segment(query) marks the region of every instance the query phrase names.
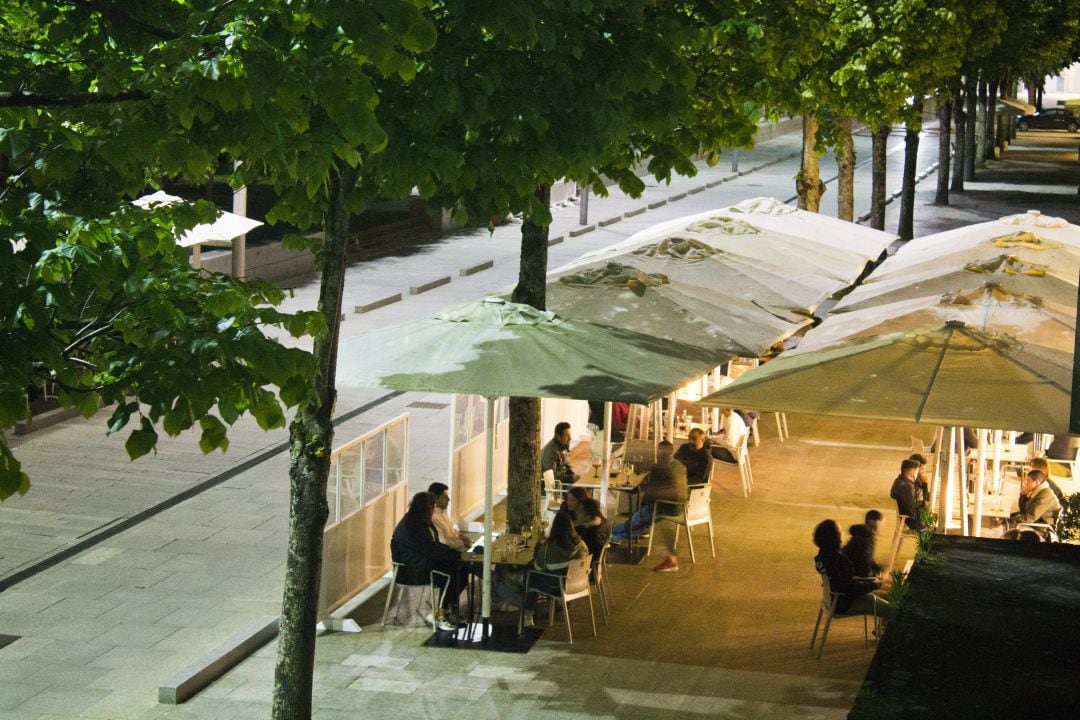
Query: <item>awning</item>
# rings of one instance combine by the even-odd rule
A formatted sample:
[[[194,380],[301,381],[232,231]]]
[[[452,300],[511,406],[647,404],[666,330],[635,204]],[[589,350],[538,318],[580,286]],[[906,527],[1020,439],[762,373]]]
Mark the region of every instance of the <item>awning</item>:
[[[1036,113],[1036,107],[1014,98],[998,98],[998,102],[1004,105],[1006,110],[1019,115],[1026,115]]]

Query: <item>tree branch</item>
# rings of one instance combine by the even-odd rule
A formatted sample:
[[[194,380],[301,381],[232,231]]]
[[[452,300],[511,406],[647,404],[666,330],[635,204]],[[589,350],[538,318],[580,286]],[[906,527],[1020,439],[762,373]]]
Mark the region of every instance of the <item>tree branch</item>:
[[[0,107],[78,107],[94,105],[144,100],[148,98],[146,92],[131,90],[113,94],[82,92],[66,94],[12,93],[0,93]]]

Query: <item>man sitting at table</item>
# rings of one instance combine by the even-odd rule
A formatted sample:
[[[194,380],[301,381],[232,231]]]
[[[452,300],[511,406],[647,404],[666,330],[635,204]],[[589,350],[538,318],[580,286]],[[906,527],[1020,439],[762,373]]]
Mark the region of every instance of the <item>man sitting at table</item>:
[[[656,500],[663,500],[682,503],[688,500],[687,476],[685,467],[673,459],[673,444],[665,439],[659,443],[657,450],[657,460],[638,487],[637,492],[642,493],[641,507],[630,519],[630,523],[623,523],[613,527],[611,536],[613,540],[622,541],[630,538],[630,526],[635,538],[648,530],[652,520]],[[673,514],[678,512],[677,508],[666,504],[661,511],[665,514]]]
[[[730,408],[721,408],[721,414],[720,429],[716,437],[712,438],[711,450],[712,457],[720,461],[730,463],[738,463],[738,453],[749,432],[746,424],[741,417]]]
[[[894,481],[889,495],[897,503],[897,510],[899,514],[906,517],[905,523],[913,531],[918,531],[921,527],[921,521],[919,515],[919,507],[917,501],[915,481],[919,470],[919,462],[910,458],[902,461],[899,475]]]
[[[911,455],[909,459],[917,462],[919,466],[914,481],[916,500],[916,506],[919,508],[928,507],[930,503],[930,498],[929,485],[925,471],[927,460],[922,454],[916,453]]]
[[[1019,512],[1010,515],[1010,526],[1015,529],[1018,524],[1025,523],[1037,523],[1053,526],[1056,522],[1061,509],[1061,505],[1046,480],[1045,474],[1039,470],[1030,470],[1022,481],[1019,503]],[[1048,530],[1044,528],[1030,528],[1035,531],[1045,540],[1048,536]]]
[[[555,425],[554,435],[543,448],[541,454],[541,473],[552,469],[556,482],[571,484],[577,479],[570,464],[570,444],[572,439],[570,423],[560,422]],[[541,487],[542,493],[545,488]]]
[[[428,492],[435,496],[435,507],[432,518],[433,524],[437,530],[440,542],[451,547],[460,552],[466,550],[471,546],[472,542],[469,536],[459,530],[456,525],[446,512],[450,501],[447,484],[439,482],[434,482],[429,485]]]
[[[1030,469],[1042,472],[1046,478],[1046,482],[1057,498],[1059,503],[1063,503],[1065,496],[1064,492],[1056,483],[1050,475],[1050,464],[1046,458],[1042,457],[1034,458],[1030,461]]]
[[[674,457],[685,466],[688,485],[697,485],[706,484],[709,480],[709,474],[712,458],[703,430],[699,428],[692,428],[689,433],[689,441],[681,445]]]

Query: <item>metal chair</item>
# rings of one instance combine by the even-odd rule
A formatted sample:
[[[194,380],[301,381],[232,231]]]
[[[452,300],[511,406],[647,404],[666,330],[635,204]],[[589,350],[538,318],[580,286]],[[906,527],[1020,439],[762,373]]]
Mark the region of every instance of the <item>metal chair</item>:
[[[712,480],[712,473],[716,471],[718,464],[736,464],[739,471],[744,498],[748,496],[752,490],[753,483],[753,479],[748,450],[747,445],[748,434],[743,436],[737,448],[733,449],[727,448],[735,456],[735,462],[720,459],[714,456],[710,472],[710,485]]]
[[[656,500],[657,504],[663,503],[681,509],[681,515],[661,515],[654,510],[650,531],[649,543],[646,555],[651,554],[652,540],[655,533],[655,526],[657,519],[669,521],[676,524],[676,531],[672,551],[677,548],[681,528],[686,527],[692,562],[696,562],[691,530],[693,526],[708,524],[708,530],[712,557],[716,557],[710,502],[711,498],[711,485],[704,485],[691,488],[687,503],[683,503],[661,500]]]
[[[589,602],[590,614],[593,636],[596,637],[595,615],[592,599],[589,573],[592,562],[592,555],[587,555],[583,557],[571,560],[565,576],[531,569],[527,574],[524,594],[526,598],[530,592],[545,596],[562,603],[569,643],[573,643],[571,624],[568,609],[568,602],[576,599],[587,598]],[[542,587],[531,586],[531,582],[536,577],[546,577],[554,579],[558,582],[559,590],[554,592]],[[549,625],[553,623],[555,602],[550,602],[549,607]]]
[[[916,534],[910,531],[906,523],[908,516],[904,515],[897,515],[897,526],[890,544],[890,548],[887,561],[883,568],[884,575],[887,576],[892,572],[901,544],[904,539],[917,539]]]
[[[601,602],[602,620],[606,625],[607,617],[613,606],[610,600],[606,582],[607,573],[608,569],[607,564],[607,555],[608,551],[611,546],[608,544],[602,548],[596,561],[592,565],[590,573],[590,580],[596,588],[597,594]]]
[[[1045,541],[1052,542],[1059,542],[1060,536],[1060,527],[1067,514],[1063,507],[1055,516],[1052,523],[1040,523],[1036,522],[1024,523],[1019,523],[1015,526],[1017,530],[1030,530],[1038,533]]]
[[[392,566],[391,581],[388,590],[381,624],[385,627],[395,589],[398,589],[398,596],[395,602],[395,619],[400,609],[400,604],[404,594],[408,588],[428,586],[430,595],[429,599],[431,604],[432,630],[437,631],[437,621],[436,617],[437,611],[441,606],[451,579],[449,575],[437,570],[430,570],[428,583],[400,583],[397,579],[399,569],[405,564],[393,561]],[[437,587],[436,582],[436,576],[441,576],[444,580],[436,602]]]
[[[821,641],[816,657],[821,658],[832,620],[836,618],[862,617],[864,621],[864,646],[869,648],[869,635],[867,618],[872,615],[874,620],[874,633],[876,637],[879,633],[880,629],[877,611],[878,598],[872,594],[873,604],[870,612],[854,613],[840,613],[835,610],[842,593],[831,591],[828,576],[824,573],[820,573],[822,585],[822,598],[810,644],[810,651],[813,652],[823,615],[825,619],[825,624],[821,636]]]

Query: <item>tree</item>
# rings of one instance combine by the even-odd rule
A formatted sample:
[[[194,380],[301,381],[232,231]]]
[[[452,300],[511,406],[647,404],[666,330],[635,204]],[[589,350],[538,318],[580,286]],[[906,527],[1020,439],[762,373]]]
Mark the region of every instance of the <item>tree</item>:
[[[82,4],[22,2],[4,5],[0,17],[10,34],[0,69],[4,92],[0,97],[0,167],[4,181],[0,199],[0,225],[6,240],[0,243],[0,338],[0,429],[30,416],[29,393],[44,382],[58,387],[61,402],[91,416],[101,404],[112,408],[108,432],[119,432],[136,419],[125,446],[132,460],[153,450],[160,428],[172,436],[198,425],[203,452],[228,447],[227,426],[249,411],[263,428],[284,426],[283,405],[297,405],[306,394],[306,377],[313,367],[307,354],[266,339],[259,326],[282,325],[295,335],[320,329],[317,317],[307,313],[289,316],[273,309],[284,295],[265,283],[243,283],[193,270],[174,233],[211,218],[215,210],[205,203],[142,210],[121,199],[143,190],[146,174],[200,176],[210,157],[201,147],[183,142],[162,119],[162,108],[149,98],[161,88],[161,74],[136,68],[141,57],[164,36],[183,31],[179,20],[168,33],[141,20],[141,9],[92,12]],[[0,435],[0,499],[27,490],[30,481]],[[280,387],[279,397],[266,386]]]
[[[383,194],[394,195],[414,186],[434,205],[454,208],[460,216],[483,222],[517,212],[523,216],[519,278],[512,299],[544,309],[550,187],[564,177],[592,187],[598,193],[606,193],[602,178],[610,178],[629,194],[639,194],[645,185],[634,171],[640,162],[659,180],[675,172],[693,174],[692,156],[700,149],[717,149],[721,141],[742,145],[752,138],[756,112],[718,89],[725,87],[723,38],[743,33],[741,23],[716,28],[702,17],[647,0],[607,0],[585,4],[553,1],[527,3],[445,1],[430,14],[440,39],[414,79],[382,95],[391,149],[380,157]],[[510,405],[508,524],[517,530],[536,517],[540,442],[538,400],[512,397]],[[719,61],[699,86],[693,63],[705,64],[704,55]],[[440,108],[438,113],[422,112],[423,108]]]
[[[147,316],[159,323],[154,356],[131,341],[141,339],[128,322],[106,358],[119,371],[149,358],[148,373],[195,351],[222,365],[222,374],[239,386],[225,385],[217,405],[224,421],[247,409],[264,425],[283,424],[284,416],[262,385],[277,382],[283,400],[300,405],[290,429],[290,536],[273,702],[275,718],[309,718],[322,533],[326,515],[326,483],[333,431],[334,376],[348,220],[366,197],[356,183],[370,157],[385,148],[387,139],[376,118],[376,82],[390,75],[406,79],[416,73],[415,53],[430,48],[435,34],[418,10],[426,3],[401,0],[324,2],[275,0],[217,3],[210,0],[179,3],[160,0],[130,6],[73,0],[65,3],[23,2],[4,5],[4,20],[20,30],[3,74],[8,92],[0,96],[0,107],[31,109],[6,111],[4,144],[15,161],[44,123],[51,134],[33,146],[40,154],[9,172],[8,184],[60,177],[68,182],[49,194],[30,186],[9,203],[23,215],[26,206],[52,223],[58,202],[73,219],[61,251],[82,257],[88,235],[74,208],[93,210],[87,217],[114,217],[120,195],[140,193],[148,177],[178,176],[203,181],[222,152],[240,162],[231,182],[237,185],[263,180],[273,185],[280,198],[268,217],[304,228],[325,224],[325,240],[316,250],[322,273],[319,310],[294,320],[251,305],[278,297],[262,286],[235,284],[212,296],[212,314],[190,333],[209,327],[216,335],[184,346],[183,307],[148,302]],[[152,410],[128,444],[143,452],[152,442],[153,421],[160,415],[166,431],[204,421],[204,443],[223,446],[226,428],[203,408],[213,399],[204,387],[188,398],[180,389],[165,412]],[[275,321],[315,333],[314,358],[265,341],[255,323]],[[183,256],[137,223],[130,246],[146,254],[155,274],[165,262],[179,266]],[[166,404],[164,382],[135,386],[129,377],[115,392],[136,387],[139,399]],[[103,179],[88,199],[72,179],[77,170]],[[159,213],[157,230],[174,215],[190,223],[207,215],[180,208]],[[130,259],[119,242],[103,253],[115,270]],[[94,303],[101,292],[90,274],[82,286]],[[78,108],[78,116],[47,115],[43,107]],[[113,413],[116,428],[140,407]],[[27,234],[29,243],[47,244],[57,238]],[[45,356],[46,365],[59,366],[55,351]],[[13,254],[30,258],[37,244]],[[202,388],[205,372],[186,387]],[[221,341],[235,326],[236,342]]]

